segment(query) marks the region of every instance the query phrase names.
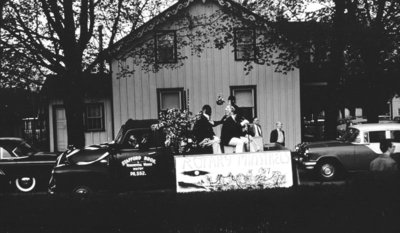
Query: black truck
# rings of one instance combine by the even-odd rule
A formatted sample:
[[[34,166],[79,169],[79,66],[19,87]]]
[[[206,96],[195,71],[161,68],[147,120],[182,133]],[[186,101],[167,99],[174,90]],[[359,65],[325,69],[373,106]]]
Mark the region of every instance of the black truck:
[[[144,127],[144,125],[149,126],[148,122],[128,120],[121,128],[114,141],[104,144],[88,146],[84,148],[70,148],[59,156],[53,170],[49,183],[49,193],[67,192],[71,192],[79,194],[85,194],[105,190],[118,192],[130,190],[173,187],[174,183],[173,166],[173,155],[167,151],[163,145],[160,132],[151,130],[150,127]]]

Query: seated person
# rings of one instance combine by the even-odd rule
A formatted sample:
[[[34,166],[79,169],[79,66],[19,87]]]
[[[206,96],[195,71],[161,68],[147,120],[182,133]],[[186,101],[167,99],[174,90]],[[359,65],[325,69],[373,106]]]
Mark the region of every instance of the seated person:
[[[202,109],[201,114],[196,122],[194,126],[193,132],[198,142],[198,146],[205,149],[210,148],[212,148],[212,153],[215,154],[221,154],[220,141],[220,140],[215,134],[212,128],[213,127],[218,125],[222,123],[222,119],[221,121],[212,121],[211,118],[211,107],[208,105],[204,105]],[[206,152],[208,152],[207,149]]]
[[[125,142],[123,143],[123,147],[127,149],[134,149],[145,150],[149,149],[150,145],[150,135],[147,133],[140,130],[139,130],[132,129],[127,131],[126,136]]]
[[[243,128],[249,121],[245,120],[240,121],[237,117],[236,111],[234,107],[229,104],[225,109],[225,114],[227,117],[223,124],[221,132],[221,141],[224,146],[235,146],[235,153],[242,153],[244,149],[244,146],[249,144],[249,141]],[[253,147],[250,146],[250,151],[253,152],[255,151]]]
[[[136,135],[131,134],[128,139],[127,142],[128,146],[132,148],[139,148],[139,143],[136,137],[134,136]]]

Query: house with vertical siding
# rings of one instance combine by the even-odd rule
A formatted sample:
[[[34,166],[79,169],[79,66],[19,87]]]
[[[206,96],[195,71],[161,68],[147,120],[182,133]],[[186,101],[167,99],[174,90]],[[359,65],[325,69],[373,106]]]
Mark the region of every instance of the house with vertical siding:
[[[244,111],[247,118],[257,117],[261,120],[264,142],[269,142],[269,132],[274,129],[276,120],[283,122],[286,135],[286,145],[290,150],[301,141],[300,82],[299,72],[296,68],[287,72],[278,72],[274,64],[267,62],[255,62],[258,53],[268,53],[260,45],[266,29],[259,26],[261,18],[238,4],[230,0],[181,0],[119,41],[112,47],[107,49],[111,70],[112,83],[113,129],[115,135],[120,127],[130,118],[138,120],[149,119],[157,119],[159,112],[168,108],[184,108],[196,113],[207,103],[212,107],[212,119],[219,120],[223,116],[226,103],[220,106],[215,102],[220,95],[227,101],[229,95],[236,96],[238,106]],[[214,132],[220,137],[220,127],[215,127]],[[271,51],[271,57],[280,51]]]

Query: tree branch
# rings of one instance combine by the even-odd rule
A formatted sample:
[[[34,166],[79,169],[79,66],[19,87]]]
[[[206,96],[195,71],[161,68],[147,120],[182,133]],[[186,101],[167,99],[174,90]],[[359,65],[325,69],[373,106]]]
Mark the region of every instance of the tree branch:
[[[11,46],[7,46],[7,48],[11,50],[21,56],[25,58],[30,62],[33,64],[37,64],[41,66],[45,67],[50,70],[51,70],[55,73],[59,73],[64,71],[66,69],[60,65],[54,64],[52,63],[48,64],[44,62],[43,61],[40,57],[36,57],[36,60],[35,57],[31,55],[33,54],[21,52],[17,49],[16,48]]]
[[[37,40],[32,36],[36,34],[33,30],[32,30],[27,27],[20,14],[19,10],[15,5],[11,3],[10,5],[14,10],[16,14],[16,18],[19,24],[22,28],[23,29],[23,33],[17,33],[17,31],[13,31],[10,27],[5,27],[7,31],[20,41],[22,42],[34,53],[33,51],[40,52],[46,60],[47,60],[51,63],[58,63],[62,58],[62,57],[49,51],[40,41],[41,40]],[[29,42],[22,36],[24,35],[28,38]]]
[[[64,16],[65,24],[64,22],[65,28],[65,40],[66,42],[64,48],[64,52],[68,57],[68,54],[74,53],[76,49],[75,27],[74,17],[73,16],[72,1],[68,0],[64,0],[63,2],[64,12]],[[70,57],[66,60],[74,59]]]
[[[89,37],[88,33],[88,0],[81,0],[81,8],[79,20],[80,28],[80,37],[78,43],[78,44],[80,51],[83,51],[85,47],[88,40],[87,38]]]
[[[62,25],[63,20],[59,12],[56,0],[50,0],[50,5],[45,1],[47,0],[40,0],[42,3],[42,8],[44,11],[45,15],[47,19],[50,23],[54,29],[60,39],[60,43],[62,44],[63,43],[64,35],[64,30],[63,23]],[[54,16],[54,20],[52,17],[49,10],[50,8]]]
[[[123,0],[118,0],[117,15],[113,23],[113,24],[111,32],[111,36],[110,38],[108,47],[112,46],[114,42],[115,37],[117,32],[119,22],[121,13],[122,5]]]

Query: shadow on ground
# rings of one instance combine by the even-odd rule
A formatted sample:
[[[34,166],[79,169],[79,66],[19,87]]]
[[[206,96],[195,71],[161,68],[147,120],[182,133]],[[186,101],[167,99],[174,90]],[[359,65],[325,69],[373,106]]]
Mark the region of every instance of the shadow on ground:
[[[229,191],[217,193],[205,193],[177,194],[173,192],[137,192],[118,194],[99,194],[84,199],[63,195],[34,194],[30,195],[24,195],[4,194],[0,196],[0,232],[48,232],[54,233],[105,232],[109,233],[118,232],[244,232],[269,232],[273,233],[292,232],[364,232],[400,232],[400,179],[394,179],[381,182],[369,176],[360,176],[342,185],[300,186],[287,189],[280,189],[257,191]]]

